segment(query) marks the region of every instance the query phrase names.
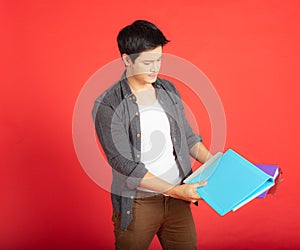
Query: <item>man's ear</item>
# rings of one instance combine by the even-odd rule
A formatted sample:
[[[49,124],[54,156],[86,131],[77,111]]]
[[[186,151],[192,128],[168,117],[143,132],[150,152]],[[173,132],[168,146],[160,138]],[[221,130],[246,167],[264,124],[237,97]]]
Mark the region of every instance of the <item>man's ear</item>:
[[[129,56],[129,54],[128,56],[125,52],[123,55],[122,53],[122,59],[126,67],[131,66],[129,65],[133,63],[132,62]]]

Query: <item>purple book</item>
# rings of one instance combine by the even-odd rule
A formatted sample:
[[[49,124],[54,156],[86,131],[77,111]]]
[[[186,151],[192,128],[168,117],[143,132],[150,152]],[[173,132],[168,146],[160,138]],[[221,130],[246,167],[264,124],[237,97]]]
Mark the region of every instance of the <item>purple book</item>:
[[[263,164],[253,164],[257,167],[269,175],[273,177],[274,177],[275,180],[276,178],[279,174],[279,166],[275,165]],[[267,194],[269,191],[270,190],[266,190],[266,191],[262,193],[258,196],[256,197],[259,198],[265,198]]]

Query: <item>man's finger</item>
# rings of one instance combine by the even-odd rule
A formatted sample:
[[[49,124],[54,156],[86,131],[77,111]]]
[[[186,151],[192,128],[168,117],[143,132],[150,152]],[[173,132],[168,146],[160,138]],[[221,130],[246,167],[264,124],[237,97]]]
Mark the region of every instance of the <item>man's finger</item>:
[[[207,183],[207,181],[201,181],[203,182],[198,182],[197,185],[197,187],[201,186],[205,186]]]

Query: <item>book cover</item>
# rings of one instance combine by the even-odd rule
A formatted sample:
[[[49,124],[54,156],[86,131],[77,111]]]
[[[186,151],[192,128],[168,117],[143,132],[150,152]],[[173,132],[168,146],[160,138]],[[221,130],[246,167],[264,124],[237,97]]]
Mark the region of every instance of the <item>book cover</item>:
[[[207,185],[197,188],[198,193],[206,203],[207,203],[218,213],[223,216],[230,211],[234,211],[241,207],[274,185],[274,178],[270,176],[233,150],[229,149],[224,153],[219,152],[210,159],[183,182],[188,183],[195,183],[206,180],[208,181]]]

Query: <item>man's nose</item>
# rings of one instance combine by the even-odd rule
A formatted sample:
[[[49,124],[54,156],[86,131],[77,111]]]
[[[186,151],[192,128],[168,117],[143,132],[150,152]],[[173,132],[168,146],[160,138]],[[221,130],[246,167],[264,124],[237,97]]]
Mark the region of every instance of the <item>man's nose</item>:
[[[151,72],[158,72],[160,68],[160,62],[153,62],[151,65]]]

